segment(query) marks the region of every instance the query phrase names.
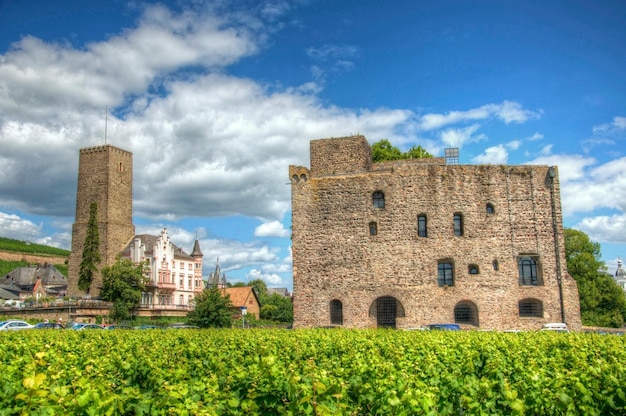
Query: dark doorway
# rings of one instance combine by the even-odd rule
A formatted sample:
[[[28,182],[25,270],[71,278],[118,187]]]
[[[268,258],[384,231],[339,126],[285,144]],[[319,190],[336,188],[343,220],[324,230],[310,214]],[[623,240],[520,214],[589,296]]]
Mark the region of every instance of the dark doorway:
[[[377,326],[380,328],[396,328],[397,307],[397,303],[394,297],[387,296],[376,299],[376,310]]]

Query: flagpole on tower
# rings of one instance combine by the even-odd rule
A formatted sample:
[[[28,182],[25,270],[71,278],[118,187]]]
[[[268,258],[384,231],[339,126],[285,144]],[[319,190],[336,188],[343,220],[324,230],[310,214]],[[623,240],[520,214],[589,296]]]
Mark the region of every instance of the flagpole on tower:
[[[105,145],[107,144],[107,133],[108,115],[108,105],[105,105],[105,129],[104,133]]]

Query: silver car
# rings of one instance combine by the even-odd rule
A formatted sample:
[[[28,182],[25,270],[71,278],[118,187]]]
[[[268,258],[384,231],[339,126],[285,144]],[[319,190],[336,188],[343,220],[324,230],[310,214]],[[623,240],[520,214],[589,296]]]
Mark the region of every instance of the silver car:
[[[32,325],[24,321],[18,320],[8,320],[10,321],[6,321],[0,322],[0,331],[8,331],[21,330],[30,329],[34,328],[34,325]]]

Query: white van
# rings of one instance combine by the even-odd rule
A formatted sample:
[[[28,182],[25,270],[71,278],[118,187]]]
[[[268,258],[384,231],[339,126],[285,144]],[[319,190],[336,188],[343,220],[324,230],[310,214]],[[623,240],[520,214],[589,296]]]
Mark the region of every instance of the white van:
[[[569,332],[567,326],[567,324],[563,323],[547,323],[543,325],[541,330],[544,331],[550,331],[565,332]]]

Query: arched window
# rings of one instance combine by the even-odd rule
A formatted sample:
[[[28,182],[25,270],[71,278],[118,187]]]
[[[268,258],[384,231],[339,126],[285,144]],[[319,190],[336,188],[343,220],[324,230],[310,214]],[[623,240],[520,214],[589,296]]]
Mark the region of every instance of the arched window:
[[[332,300],[330,303],[330,318],[331,324],[336,325],[343,325],[343,309],[342,302],[338,300]]]
[[[454,235],[457,236],[463,236],[464,232],[463,227],[463,216],[459,213],[455,213],[453,217],[453,221]]]
[[[417,216],[418,226],[418,236],[421,237],[427,237],[427,218],[425,214],[421,214]]]
[[[487,203],[486,206],[486,213],[489,214],[494,214],[495,212],[494,207],[491,203]]]
[[[498,271],[499,269],[499,263],[495,258],[492,263],[493,269],[494,271]]]
[[[181,294],[179,297],[179,305],[184,305],[184,296]]]
[[[525,286],[529,285],[533,286],[542,285],[542,281],[540,273],[540,269],[535,257],[527,255],[523,255],[518,258],[518,268],[520,285],[524,285]]]
[[[383,192],[381,191],[378,191],[374,192],[372,197],[373,201],[373,207],[381,209],[385,208],[385,197]]]
[[[454,270],[452,262],[448,260],[442,260],[444,261],[439,261],[438,266],[438,286],[442,287],[445,286],[454,286]]]
[[[377,223],[375,222],[370,222],[369,225],[369,229],[370,235],[377,235]]]
[[[518,302],[519,310],[519,317],[543,317],[543,306],[541,301],[537,299],[527,298],[529,299],[523,299]]]
[[[471,263],[468,267],[468,273],[471,274],[479,274],[479,269],[478,265],[472,264]]]
[[[465,300],[467,301],[462,301],[457,304],[454,309],[454,313],[455,323],[464,324],[469,324],[477,326],[479,325],[478,312],[476,305],[473,302]]]

